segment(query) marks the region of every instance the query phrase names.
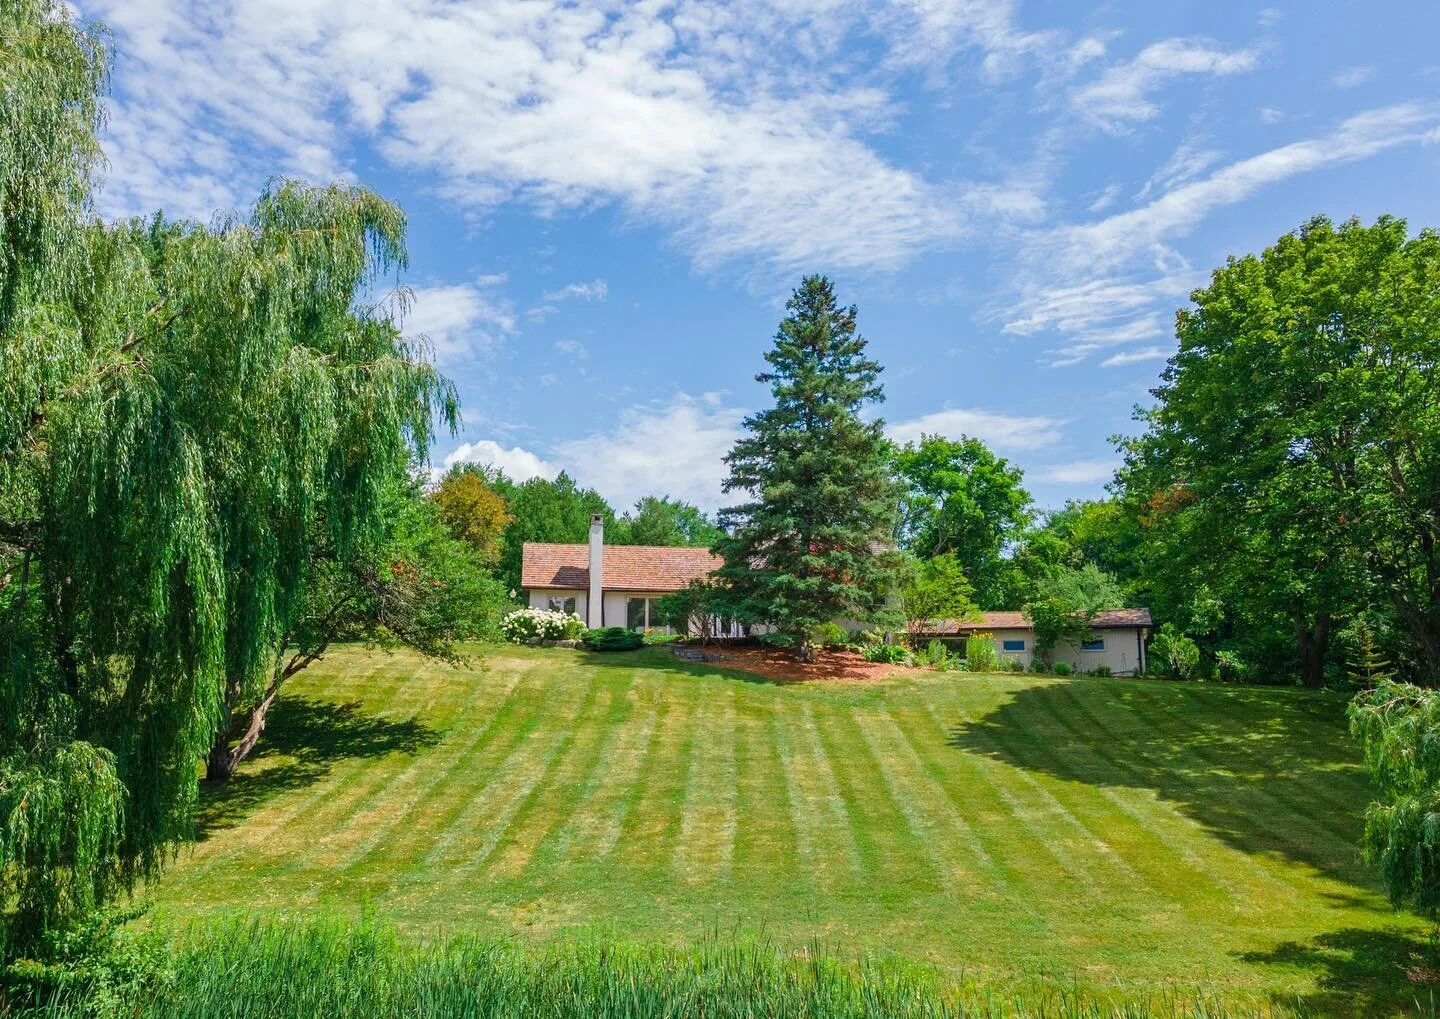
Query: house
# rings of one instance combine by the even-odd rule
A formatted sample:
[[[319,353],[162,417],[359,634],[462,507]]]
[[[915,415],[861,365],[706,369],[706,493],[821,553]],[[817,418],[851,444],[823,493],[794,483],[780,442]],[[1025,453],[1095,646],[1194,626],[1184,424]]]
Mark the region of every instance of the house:
[[[597,515],[591,521],[588,544],[524,543],[522,554],[522,582],[530,607],[556,609],[576,613],[592,628],[622,626],[632,629],[667,629],[659,616],[658,600],[685,587],[693,580],[706,577],[722,563],[720,558],[704,548],[655,546],[606,546],[603,540],[603,518]]]
[[[524,543],[522,555],[522,585],[531,607],[577,613],[591,628],[621,626],[631,629],[668,629],[659,614],[659,600],[686,587],[691,581],[708,577],[723,561],[707,549],[690,547],[605,545],[603,538],[603,517],[592,516],[588,544]],[[1062,645],[1052,651],[1051,662],[1063,661],[1082,672],[1105,666],[1118,675],[1145,671],[1145,639],[1152,625],[1149,609],[1119,609],[1099,613],[1092,622],[1096,638],[1077,647]],[[927,628],[922,637],[960,644],[973,633],[992,635],[999,653],[1029,665],[1034,645],[1034,630],[1020,612],[984,612],[979,620],[943,621]],[[711,631],[713,635],[739,637],[743,629],[732,620],[714,620]],[[848,629],[859,629],[859,623],[841,623]],[[762,632],[767,627],[752,627],[750,632]]]
[[[1101,611],[1092,620],[1093,639],[1078,646],[1062,644],[1053,649],[1050,655],[1051,662],[1065,662],[1078,671],[1088,671],[1103,666],[1118,675],[1145,672],[1145,639],[1153,625],[1148,608],[1130,608]],[[946,620],[926,628],[924,637],[958,644],[973,634],[982,633],[993,638],[998,652],[1004,657],[1017,658],[1028,667],[1034,651],[1034,629],[1019,611],[993,611],[981,613],[978,620]]]

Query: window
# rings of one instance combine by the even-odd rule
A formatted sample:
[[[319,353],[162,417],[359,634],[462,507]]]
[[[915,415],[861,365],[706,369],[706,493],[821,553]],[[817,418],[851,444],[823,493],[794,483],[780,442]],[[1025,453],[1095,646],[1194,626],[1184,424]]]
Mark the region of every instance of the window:
[[[548,598],[548,609],[552,611],[562,611],[568,613],[574,614],[576,610],[577,601],[575,597],[560,597],[552,596]]]
[[[1002,641],[1002,649],[1007,652],[1023,652],[1026,648],[1026,642],[1022,639],[1006,639]]]
[[[670,631],[663,619],[660,605],[660,598],[631,597],[626,599],[626,628],[634,630],[656,629]]]
[[[1105,651],[1105,643],[1103,638],[1091,640],[1081,642],[1080,650],[1085,651]]]

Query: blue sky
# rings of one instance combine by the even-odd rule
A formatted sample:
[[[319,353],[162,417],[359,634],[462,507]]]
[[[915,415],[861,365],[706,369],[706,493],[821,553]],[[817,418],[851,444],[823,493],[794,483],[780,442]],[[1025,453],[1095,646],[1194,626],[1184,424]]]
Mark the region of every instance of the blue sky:
[[[745,414],[769,396],[754,380],[790,289],[806,271],[831,274],[886,370],[884,415],[896,436],[976,434],[1023,467],[1041,505],[1100,494],[1115,462],[1108,436],[1127,429],[1173,348],[1173,312],[1225,257],[1257,250],[1313,215],[1407,218],[1413,229],[1440,224],[1440,58],[1434,55],[1440,11],[1436,3],[1062,3],[1057,0],[733,0],[724,4],[413,0],[80,0],[79,10],[110,25],[118,52],[105,149],[111,164],[100,208],[112,216],[155,209],[207,219],[216,209],[245,208],[271,173],[362,181],[403,205],[412,221],[409,331],[426,334],[463,397],[464,432],[438,444],[434,461],[495,460],[517,477],[566,469],[622,508],[644,493],[667,493],[716,508],[726,452]]]

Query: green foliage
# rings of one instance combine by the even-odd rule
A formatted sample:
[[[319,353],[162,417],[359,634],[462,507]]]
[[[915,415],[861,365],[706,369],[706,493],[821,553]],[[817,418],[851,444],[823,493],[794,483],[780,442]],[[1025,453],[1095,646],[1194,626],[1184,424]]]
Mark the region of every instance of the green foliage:
[[[1361,846],[1367,861],[1378,870],[1393,905],[1407,906],[1432,919],[1440,915],[1440,829],[1435,822],[1440,813],[1440,693],[1382,679],[1375,687],[1357,693],[1349,709],[1351,730],[1362,742],[1366,766],[1374,781],[1378,798],[1367,807]]]
[[[930,640],[920,658],[920,664],[928,667],[942,670],[947,667],[950,655],[947,646],[940,640]]]
[[[910,651],[901,645],[879,643],[862,646],[862,656],[866,662],[896,664],[907,664],[910,659]]]
[[[972,672],[992,672],[998,670],[999,656],[993,636],[981,634],[971,634],[966,638],[965,649],[965,658],[968,670]]]
[[[0,969],[0,1014],[24,1013],[27,1008],[41,1009],[55,1000],[75,1002],[68,1014],[96,1017],[123,1016],[135,1003],[165,990],[174,976],[169,967],[169,952],[161,937],[153,931],[138,932],[127,925],[144,915],[140,908],[123,910],[107,907],[86,912],[73,924],[47,931],[39,946],[38,957],[13,960]]]
[[[835,648],[847,646],[851,641],[848,632],[838,624],[833,622],[826,622],[815,627],[811,632],[811,643],[817,646],[829,648]]]
[[[1051,671],[1055,675],[1064,677],[1070,675],[1072,671],[1070,664],[1063,662],[1055,662],[1051,667]]]
[[[651,629],[646,631],[642,634],[644,646],[656,646],[679,642],[683,640],[683,636],[677,633],[667,633],[663,631]]]
[[[1230,260],[1177,316],[1178,352],[1167,368],[1143,436],[1124,444],[1123,490],[1142,513],[1151,590],[1182,605],[1201,584],[1209,585],[1226,610],[1220,637],[1260,633],[1286,652],[1285,666],[1313,688],[1325,680],[1331,632],[1339,621],[1372,604],[1385,604],[1410,645],[1402,659],[1429,682],[1440,674],[1440,519],[1433,502],[1440,471],[1440,331],[1432,327],[1440,313],[1440,236],[1431,230],[1409,237],[1405,222],[1382,216],[1372,226],[1317,218],[1256,256]],[[1160,613],[1194,632],[1188,621],[1162,603]]]
[[[1019,657],[1007,656],[1003,658],[1003,667],[1005,671],[1013,673],[1025,672],[1025,666],[1023,661]]]
[[[1356,687],[1369,688],[1394,680],[1393,664],[1381,653],[1378,647],[1374,628],[1363,614],[1353,620],[1347,629],[1353,646],[1348,668],[1349,679]]]
[[[947,621],[958,621],[978,617],[978,609],[972,597],[973,591],[958,556],[953,552],[944,552],[932,558],[908,563],[907,575],[901,590],[901,604],[912,643],[925,632],[927,625]]]
[[[377,285],[405,264],[405,220],[399,209],[362,188],[271,182],[248,215],[230,214],[209,226],[156,219],[105,225],[87,217],[105,58],[98,34],[75,26],[66,7],[41,0],[17,0],[0,11],[0,442],[0,771],[6,821],[0,910],[21,951],[133,881],[156,874],[176,841],[189,835],[199,760],[225,719],[227,704],[257,696],[274,674],[276,650],[304,615],[317,547],[345,557],[381,529],[380,505],[395,467],[427,451],[436,414],[455,422],[454,390],[401,335],[389,302],[371,303]]]
[[[1077,569],[1064,569],[1037,585],[1034,597],[1025,607],[1025,615],[1034,628],[1034,654],[1046,660],[1056,646],[1063,643],[1077,646],[1091,636],[1091,620],[1101,611],[1121,607],[1124,596],[1112,578],[1089,563]]]
[[[583,543],[588,541],[591,516],[598,514],[604,518],[607,542],[616,528],[614,512],[599,493],[591,489],[580,488],[568,474],[562,471],[553,481],[538,477],[516,485],[501,472],[492,470],[491,486],[504,498],[513,519],[505,529],[497,575],[507,590],[519,590],[521,586],[521,571],[524,542]]]
[[[584,632],[581,638],[587,649],[598,652],[628,651],[640,648],[644,643],[644,634],[621,627],[609,627],[601,629],[589,629]]]
[[[1010,598],[1018,583],[1014,576],[1015,564],[1005,553],[1019,539],[1034,517],[1033,499],[1023,487],[1023,471],[994,454],[979,440],[967,437],[956,440],[928,434],[917,444],[909,443],[894,452],[895,469],[902,487],[898,532],[904,547],[924,559],[950,552],[964,565],[973,587],[972,595],[982,608],[1010,608],[1015,604]]]
[[[896,501],[882,421],[863,421],[860,410],[883,399],[879,364],[865,356],[866,342],[856,333],[856,308],[841,308],[828,278],[807,276],[787,303],[787,313],[765,358],[771,369],[755,377],[771,387],[775,405],[745,419],[745,433],[725,459],[730,471],[724,491],[745,493],[750,500],[722,511],[721,521],[731,531],[714,546],[725,559],[718,576],[735,594],[740,618],[767,622],[794,639],[797,658],[809,658],[809,633],[819,624],[841,617],[868,619],[882,610],[896,573],[895,556],[875,550],[891,536]]]
[[[556,1019],[590,1019],[598,1016],[655,1019],[683,1016],[802,1016],[844,1019],[1077,1019],[1203,1016],[1218,1019],[1254,1015],[1253,1010],[1233,1011],[1208,991],[1088,995],[1068,986],[1042,984],[1014,994],[951,979],[937,970],[891,957],[848,962],[817,947],[795,951],[767,939],[748,936],[689,945],[618,942],[591,935],[532,947],[514,940],[461,937],[443,941],[407,941],[376,921],[354,924],[332,919],[289,921],[239,919],[189,933],[177,950],[173,978],[145,992],[139,989],[97,1002],[72,997],[38,1014],[58,1019],[110,1014],[136,1019],[225,1019],[241,1013],[253,1019],[370,1019],[381,1016],[445,1019],[462,1016],[544,1016]]]
[[[1189,679],[1200,661],[1200,653],[1196,642],[1184,634],[1172,623],[1167,622],[1152,636],[1149,651],[1150,661],[1159,665],[1169,675],[1183,679]]]
[[[636,502],[633,512],[627,512],[615,521],[613,534],[607,532],[607,543],[623,545],[711,547],[725,534],[703,511],[684,501],[667,497],[646,496]]]
[[[692,579],[684,589],[662,597],[658,602],[661,619],[676,632],[700,637],[702,641],[709,640],[715,619],[733,615],[733,597],[728,589],[710,577]]]

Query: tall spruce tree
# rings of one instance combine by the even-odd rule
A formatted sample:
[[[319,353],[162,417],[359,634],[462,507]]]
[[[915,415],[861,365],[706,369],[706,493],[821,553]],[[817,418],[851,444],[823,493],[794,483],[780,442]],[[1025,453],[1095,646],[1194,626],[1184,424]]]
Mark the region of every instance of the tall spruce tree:
[[[731,472],[723,490],[748,494],[750,500],[722,511],[721,520],[731,532],[713,547],[725,560],[717,575],[732,590],[741,617],[770,624],[794,641],[795,657],[806,662],[813,657],[810,634],[817,625],[842,617],[867,620],[881,610],[895,583],[898,556],[883,549],[894,529],[898,498],[889,470],[889,448],[880,421],[863,421],[859,411],[883,400],[879,364],[865,355],[866,341],[856,333],[856,307],[841,308],[829,278],[808,275],[786,304],[788,315],[780,324],[773,348],[764,355],[771,369],[755,377],[771,386],[776,405],[745,419],[746,434],[725,458]]]

